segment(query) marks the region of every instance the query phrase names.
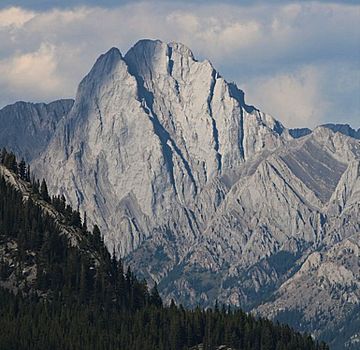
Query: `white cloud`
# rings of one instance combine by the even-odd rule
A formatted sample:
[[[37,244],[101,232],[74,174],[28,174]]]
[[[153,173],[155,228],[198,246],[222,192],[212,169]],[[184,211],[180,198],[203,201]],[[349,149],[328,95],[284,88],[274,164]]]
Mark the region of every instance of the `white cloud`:
[[[28,21],[35,16],[35,12],[27,10],[17,7],[11,7],[0,11],[0,27],[19,27],[23,25]]]
[[[318,125],[330,106],[329,101],[325,100],[321,93],[320,83],[321,79],[321,72],[314,67],[307,66],[295,72],[289,73],[284,73],[269,77],[255,79],[246,86],[247,96],[247,100],[255,101],[260,108],[282,121],[287,127],[299,127],[305,125],[311,127]]]
[[[242,19],[226,18],[212,14],[208,15],[190,13],[186,10],[172,12],[166,17],[166,21],[173,29],[181,39],[189,43],[190,46],[193,46],[204,55],[210,55],[214,58],[223,58],[230,55],[242,48],[244,48],[261,39],[262,35],[262,30],[261,23],[255,20],[251,19],[246,20]]]
[[[0,10],[0,86],[2,93],[0,97],[0,106],[21,99],[29,100],[33,99],[47,101],[58,98],[74,96],[76,87],[82,77],[86,74],[97,57],[112,46],[118,46],[123,53],[140,38],[157,38],[167,41],[180,41],[189,46],[199,58],[209,58],[226,78],[238,81],[240,86],[244,88],[250,102],[277,116],[289,125],[308,125],[329,118],[331,99],[336,93],[334,86],[344,90],[339,95],[343,99],[347,91],[353,98],[346,99],[348,105],[353,104],[345,118],[356,120],[355,114],[360,112],[355,107],[356,97],[354,92],[360,83],[343,84],[339,81],[353,80],[353,72],[359,72],[360,15],[358,6],[313,2],[300,2],[293,4],[276,3],[272,5],[260,4],[243,6],[231,4],[206,3],[150,2],[132,2],[112,9],[97,7],[81,7],[34,12],[14,7]],[[321,69],[332,62],[347,68],[342,70],[345,77],[340,74],[333,75],[331,70]],[[331,90],[327,84],[333,80]]]
[[[17,54],[10,59],[0,60],[0,72],[2,83],[2,85],[6,85],[7,88],[21,96],[22,94],[30,96],[37,99],[51,97],[58,92],[61,87],[61,79],[56,75],[57,61],[54,47],[43,43],[38,50],[34,52],[23,54]]]

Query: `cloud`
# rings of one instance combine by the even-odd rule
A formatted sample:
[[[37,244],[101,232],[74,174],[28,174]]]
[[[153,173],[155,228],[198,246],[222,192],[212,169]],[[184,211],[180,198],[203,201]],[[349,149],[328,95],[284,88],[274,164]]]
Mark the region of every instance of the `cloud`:
[[[360,83],[360,67],[354,63],[345,65],[341,62],[329,62],[321,64],[308,65],[292,71],[272,75],[257,77],[246,82],[243,87],[246,92],[246,99],[249,104],[255,104],[259,108],[280,120],[288,127],[312,127],[324,123],[348,123],[354,127],[360,127],[360,97],[359,93]]]
[[[60,91],[62,82],[56,74],[57,64],[57,60],[55,52],[55,48],[51,45],[46,44],[42,44],[38,50],[34,52],[23,54],[17,54],[10,59],[0,60],[0,73],[2,85],[5,85],[9,91],[19,96],[24,95],[31,98],[38,99],[52,97]]]
[[[35,12],[26,10],[16,7],[11,7],[0,11],[0,27],[19,27],[23,25],[29,20],[35,16]]]
[[[297,127],[302,124],[311,127],[318,125],[321,121],[324,112],[328,111],[330,104],[321,95],[320,90],[321,73],[314,67],[310,66],[306,66],[295,72],[289,73],[285,73],[269,77],[255,79],[247,85],[247,100],[256,101],[258,106],[282,121],[287,127]]]
[[[261,39],[262,33],[262,25],[257,21],[252,19],[246,20],[243,19],[239,20],[224,18],[210,14],[208,15],[191,13],[184,11],[176,11],[172,12],[166,17],[166,21],[180,37],[198,48],[203,55],[210,55],[214,58],[227,56],[240,49],[244,48]]]
[[[21,99],[29,100],[33,99],[46,101],[62,97],[73,97],[79,81],[87,73],[98,56],[113,46],[118,46],[123,53],[140,38],[158,38],[164,41],[180,41],[189,46],[199,59],[208,58],[225,78],[236,81],[240,87],[245,89],[248,100],[292,126],[302,126],[337,118],[340,112],[339,108],[334,108],[334,95],[339,99],[338,104],[346,107],[347,113],[342,115],[343,121],[356,121],[359,127],[359,105],[356,91],[360,89],[359,74],[360,47],[360,19],[359,6],[329,2],[289,2],[285,1],[267,2],[242,2],[228,1],[224,3],[199,1],[188,2],[162,1],[127,2],[110,7],[85,6],[28,10],[16,6],[0,10],[0,86],[2,93],[0,97],[0,106]],[[80,2],[64,2],[64,6]]]
[[[2,6],[16,6],[40,10],[50,9],[55,7],[60,8],[67,8],[77,6],[94,6],[99,5],[99,0],[25,0],[2,0]],[[101,0],[101,6],[106,7],[117,7],[124,4],[134,2],[133,0]],[[351,4],[358,4],[358,0],[318,0],[318,2],[326,3]],[[241,5],[248,6],[270,3],[266,0],[241,0]],[[191,4],[209,4],[219,2],[218,0],[193,0]],[[273,0],[270,2],[277,4],[290,4],[294,2],[294,0]],[[240,1],[238,0],[223,0],[222,3],[239,5]],[[167,3],[182,2],[181,0],[158,0],[165,4]],[[154,0],[144,0],[144,2],[154,2]]]

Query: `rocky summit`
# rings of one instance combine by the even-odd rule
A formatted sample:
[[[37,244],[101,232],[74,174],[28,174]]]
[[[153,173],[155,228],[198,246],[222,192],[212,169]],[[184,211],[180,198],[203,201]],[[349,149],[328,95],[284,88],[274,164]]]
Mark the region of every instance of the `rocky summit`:
[[[57,123],[52,137],[32,164],[37,176],[47,178],[51,192],[64,194],[72,206],[87,214],[88,223],[98,223],[104,235],[107,248],[121,256],[148,280],[157,282],[164,298],[176,300],[188,306],[213,305],[216,300],[272,317],[285,317],[296,326],[326,337],[331,341],[334,335],[330,330],[346,323],[347,317],[354,316],[360,302],[359,246],[360,218],[360,144],[358,133],[348,126],[324,125],[313,129],[288,129],[272,117],[245,103],[244,94],[236,85],[223,79],[208,60],[198,61],[190,50],[181,43],[141,40],[123,56],[116,47],[101,55],[89,73],[81,82],[73,106]],[[342,344],[358,338],[359,326],[347,333]],[[316,316],[320,323],[309,322]]]

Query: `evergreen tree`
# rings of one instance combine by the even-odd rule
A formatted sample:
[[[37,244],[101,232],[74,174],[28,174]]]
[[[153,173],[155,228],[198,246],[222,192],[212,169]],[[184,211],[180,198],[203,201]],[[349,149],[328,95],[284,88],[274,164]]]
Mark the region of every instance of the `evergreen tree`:
[[[27,179],[27,169],[26,164],[24,159],[22,157],[22,159],[19,164],[18,167],[18,173],[21,178],[25,180]]]
[[[3,147],[1,152],[0,159],[0,163],[3,164],[4,164],[7,153],[6,149]]]
[[[32,180],[32,189],[35,194],[39,194],[40,192],[40,185],[39,180],[38,180],[34,178]]]
[[[31,180],[31,172],[30,168],[31,169],[29,164],[28,163],[26,172],[26,176],[25,180],[28,182],[32,181]]]
[[[43,179],[41,183],[40,190],[40,196],[43,197],[41,198],[47,202],[51,202],[50,197],[48,193],[48,190],[47,185],[45,179]]]
[[[82,226],[80,214],[79,212],[75,210],[74,212],[73,210],[71,214],[70,225],[80,228],[82,228]]]
[[[85,210],[84,214],[84,218],[82,227],[85,232],[87,231],[87,214]]]
[[[11,152],[12,153],[5,153],[4,158],[3,164],[10,170],[14,172],[16,175],[18,172],[18,167],[15,154]]]
[[[150,292],[150,300],[152,304],[158,307],[161,307],[162,305],[162,300],[159,294],[157,286],[157,285],[156,281],[153,287]]]

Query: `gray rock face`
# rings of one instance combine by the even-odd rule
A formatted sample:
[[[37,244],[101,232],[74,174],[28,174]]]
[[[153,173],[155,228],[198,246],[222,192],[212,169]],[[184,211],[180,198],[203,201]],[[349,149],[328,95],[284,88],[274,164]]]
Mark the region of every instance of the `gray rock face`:
[[[257,312],[274,310],[288,301],[286,282],[293,286],[300,271],[307,271],[304,266],[315,252],[342,271],[342,262],[331,257],[333,249],[357,236],[360,230],[359,215],[359,175],[360,141],[326,127],[318,127],[314,131],[294,134],[270,116],[245,104],[243,92],[223,79],[208,61],[198,62],[190,50],[181,44],[145,40],[137,43],[124,57],[115,47],[101,56],[80,84],[73,108],[58,124],[54,137],[41,157],[32,163],[38,175],[52,180],[50,186],[51,191],[64,193],[72,205],[87,213],[89,221],[100,225],[110,252],[114,249],[149,280],[158,282],[164,296],[175,299],[187,305],[211,305],[215,299],[251,310],[273,295],[275,299]],[[341,299],[338,304],[351,310],[359,304],[356,290],[350,297]],[[326,301],[317,310],[325,321],[330,315]],[[353,268],[351,277],[357,290],[356,274]],[[316,280],[307,273],[307,279]],[[346,280],[339,277],[339,284]]]
[[[46,147],[54,133],[58,122],[61,118],[69,112],[73,104],[74,100],[59,100],[48,104],[40,103],[19,102],[7,106],[0,110],[0,147],[5,147],[14,151],[20,157],[24,157],[27,161],[31,161],[42,153]]]
[[[350,349],[351,340],[360,337],[360,319],[358,314],[360,297],[359,247],[360,237],[359,232],[339,242],[326,251],[314,252],[308,255],[301,267],[294,275],[281,285],[274,295],[274,300],[259,306],[256,311],[262,315],[279,319],[284,322],[291,322],[297,329],[311,331],[318,336],[328,332],[327,338],[332,344],[334,348],[344,348],[347,342]]]
[[[113,49],[99,58],[90,72],[80,84],[75,103],[70,113],[61,122],[51,144],[41,159],[35,164],[39,175],[44,176],[55,174],[52,190],[63,192],[74,205],[87,212],[90,219],[95,218],[105,233],[109,248],[114,247],[119,254],[125,255],[134,250],[147,237],[159,232],[173,231],[175,225],[190,240],[200,234],[200,226],[190,209],[196,198],[205,197],[202,205],[210,205],[215,209],[224,188],[235,181],[239,166],[263,151],[275,149],[283,143],[287,134],[285,128],[271,117],[245,105],[242,92],[222,79],[208,61],[197,62],[189,49],[180,44],[167,44],[157,41],[141,41],[130,50],[123,59],[118,49]],[[212,214],[207,210],[203,210],[205,216]]]

